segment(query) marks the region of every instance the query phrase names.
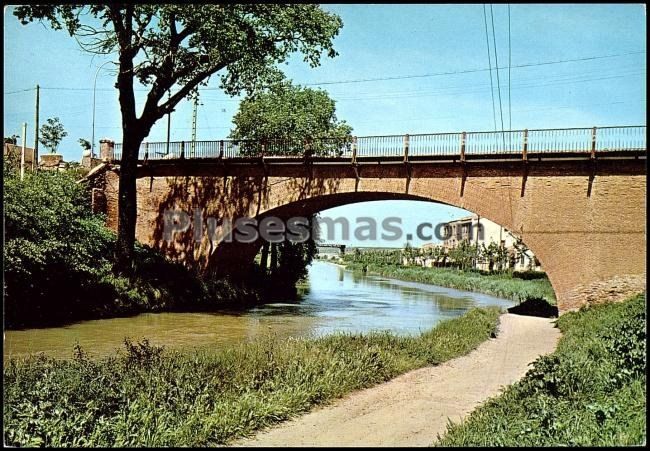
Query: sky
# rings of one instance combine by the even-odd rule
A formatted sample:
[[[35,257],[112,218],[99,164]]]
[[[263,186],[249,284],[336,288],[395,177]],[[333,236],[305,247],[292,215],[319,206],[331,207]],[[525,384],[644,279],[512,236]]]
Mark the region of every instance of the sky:
[[[646,125],[646,12],[644,4],[517,4],[509,5],[440,5],[436,4],[382,5],[327,4],[321,7],[340,16],[344,25],[333,44],[339,55],[332,59],[323,57],[321,66],[311,69],[298,54],[281,67],[293,83],[325,89],[336,102],[337,117],[351,125],[356,136],[492,130],[503,129],[586,127],[614,125]],[[68,34],[35,22],[23,27],[6,6],[4,13],[4,136],[21,135],[21,123],[28,122],[27,144],[33,147],[35,86],[41,85],[40,121],[58,115],[68,134],[58,148],[66,161],[80,161],[82,150],[77,141],[92,136],[93,92],[96,96],[95,149],[101,137],[121,141],[119,108],[110,63],[98,68],[112,58],[87,55]],[[470,214],[462,209],[427,202],[407,201],[383,201],[343,206],[321,213],[331,217],[371,216],[379,221],[388,216],[402,217],[405,231],[413,231],[419,222],[442,222]],[[197,140],[219,140],[228,136],[239,101],[219,91],[217,77],[202,92],[197,114]],[[172,115],[171,140],[191,140],[192,105],[185,100]],[[147,141],[166,140],[166,120],[156,123]],[[398,246],[404,243],[376,241],[375,246]],[[139,107],[146,91],[138,91]],[[370,245],[352,240],[344,244]],[[410,244],[421,245],[423,240],[413,239]],[[497,83],[495,47],[499,70]],[[490,75],[495,87],[491,91]]]

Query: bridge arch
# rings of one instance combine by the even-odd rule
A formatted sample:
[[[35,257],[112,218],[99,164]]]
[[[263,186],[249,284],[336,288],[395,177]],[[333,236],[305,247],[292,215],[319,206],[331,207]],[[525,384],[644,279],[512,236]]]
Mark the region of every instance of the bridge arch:
[[[359,190],[348,192],[338,192],[341,187],[337,186],[337,192],[317,194],[310,197],[304,197],[284,204],[269,208],[255,216],[258,221],[271,216],[279,218],[285,221],[292,217],[301,216],[308,217],[312,215],[331,208],[347,205],[375,201],[400,200],[420,201],[446,205],[461,208],[467,208],[461,205],[454,205],[449,199],[439,195],[434,191],[429,191],[414,193],[383,191],[371,191]],[[222,262],[227,262],[228,267],[236,261],[235,267],[244,268],[255,256],[264,242],[260,239],[255,243],[244,245],[237,243],[224,244],[210,256],[208,266],[215,268]],[[496,218],[500,215],[493,209],[489,208],[490,205],[483,205],[487,208],[471,212],[511,230],[512,224],[500,224]],[[537,243],[532,245],[522,238],[523,242],[535,255],[543,266],[546,259],[543,246],[538,249]],[[273,189],[287,189],[287,187],[277,186]],[[552,275],[548,276],[553,285]],[[420,218],[424,222],[429,218]],[[349,223],[354,226],[353,219]]]
[[[299,164],[279,161],[269,166],[263,162],[228,165],[220,161],[142,167],[138,183],[138,206],[137,239],[163,249],[172,257],[228,272],[239,268],[258,251],[256,245],[214,246],[207,238],[195,244],[191,229],[175,238],[174,244],[162,241],[163,210],[174,207],[190,213],[197,207],[206,217],[260,217],[271,213],[303,215],[340,205],[367,200],[403,199],[426,200],[455,206],[475,213],[505,227],[521,238],[541,261],[555,290],[560,311],[571,310],[587,303],[620,299],[645,290],[645,199],[646,191],[645,160],[632,158],[592,160],[572,157],[530,161],[422,162],[415,164],[379,161],[357,166],[344,162],[321,164]],[[106,188],[108,224],[116,228],[117,208],[117,176],[108,170]]]

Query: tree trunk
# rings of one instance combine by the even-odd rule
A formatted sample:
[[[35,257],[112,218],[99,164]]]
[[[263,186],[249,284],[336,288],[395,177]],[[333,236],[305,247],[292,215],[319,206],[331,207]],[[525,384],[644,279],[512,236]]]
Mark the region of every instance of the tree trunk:
[[[140,145],[144,138],[134,133],[125,132],[123,138],[123,145],[121,162],[120,166],[118,200],[118,231],[114,269],[116,273],[124,275],[131,275],[133,268],[134,249],[137,214],[137,193],[136,188],[137,164]]]
[[[277,269],[277,262],[278,258],[277,251],[277,243],[271,243],[271,274],[273,275],[276,273]]]
[[[269,243],[270,242],[265,241],[262,246],[261,255],[261,261],[260,263],[263,271],[265,274],[268,266],[268,265]]]

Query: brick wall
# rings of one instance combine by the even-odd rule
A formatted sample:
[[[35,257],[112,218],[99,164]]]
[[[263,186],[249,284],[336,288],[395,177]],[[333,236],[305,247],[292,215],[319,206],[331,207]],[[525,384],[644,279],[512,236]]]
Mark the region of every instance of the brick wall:
[[[523,177],[522,165],[512,163],[473,163],[467,166],[464,178],[462,165],[423,164],[413,165],[409,181],[403,165],[387,164],[363,166],[359,180],[349,165],[313,166],[311,170],[307,167],[286,165],[269,166],[266,176],[262,166],[225,167],[221,165],[188,164],[155,168],[143,168],[137,183],[138,201],[137,239],[164,250],[169,256],[205,267],[214,267],[223,272],[235,272],[250,263],[260,244],[212,246],[205,235],[200,244],[194,243],[192,227],[169,244],[162,241],[163,211],[176,208],[191,214],[194,208],[200,208],[205,216],[226,217],[257,216],[272,214],[282,217],[306,215],[339,205],[360,201],[394,199],[430,200],[464,208],[505,227],[520,236],[539,259],[548,274],[557,296],[560,310],[567,311],[588,303],[622,299],[645,289],[645,255],[646,181],[644,160],[603,160],[598,163],[596,175],[592,177],[594,168],[589,162],[577,161],[531,162],[527,177]],[[117,174],[109,171],[106,175],[106,204],[109,226],[117,228]]]

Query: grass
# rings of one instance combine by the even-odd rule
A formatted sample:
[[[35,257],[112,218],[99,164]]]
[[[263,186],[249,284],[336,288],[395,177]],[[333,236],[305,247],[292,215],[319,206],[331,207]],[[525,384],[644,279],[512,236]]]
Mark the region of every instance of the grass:
[[[353,391],[383,382],[409,370],[442,362],[469,352],[496,332],[499,310],[495,308],[471,309],[465,316],[442,322],[432,329],[417,336],[398,336],[390,333],[338,334],[321,338],[280,340],[273,337],[218,351],[183,354],[152,346],[146,341],[138,343],[125,342],[125,349],[114,356],[95,361],[88,359],[82,349],[76,348],[74,360],[60,360],[39,356],[4,363],[4,441],[9,446],[204,446],[223,444],[261,428],[284,420]]]
[[[541,446],[564,445],[589,446],[642,445],[646,440],[646,314],[645,297],[641,295],[620,303],[595,306],[561,316],[557,322],[563,334],[556,351],[537,360],[524,378],[476,410],[462,424],[450,424],[446,435],[436,443],[443,446]]]
[[[375,264],[367,264],[367,270],[385,277],[389,277],[403,280],[430,284],[462,290],[479,292],[520,302],[535,298],[545,299],[550,305],[555,305],[556,301],[553,289],[548,279],[544,278],[528,280],[517,278],[509,274],[483,274],[473,271],[463,271],[451,268],[434,268],[410,267]],[[346,268],[356,271],[360,271],[364,265],[359,263],[346,263]]]

